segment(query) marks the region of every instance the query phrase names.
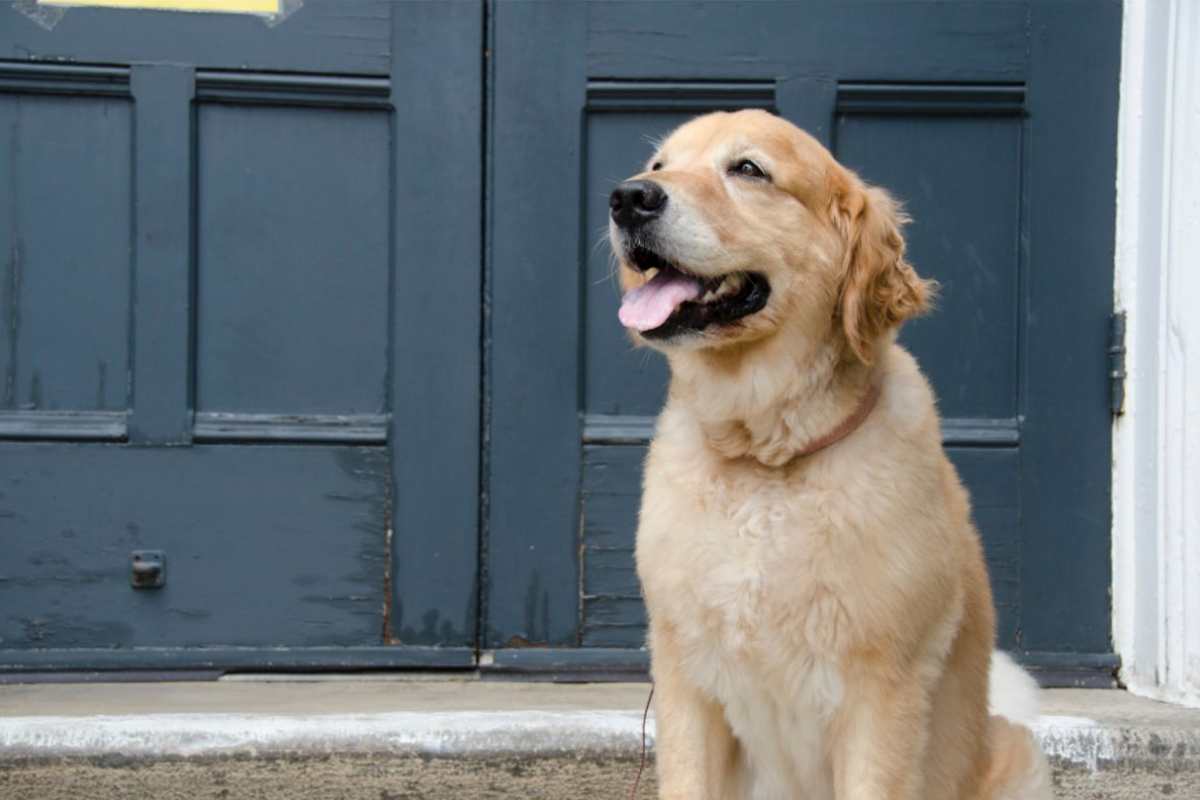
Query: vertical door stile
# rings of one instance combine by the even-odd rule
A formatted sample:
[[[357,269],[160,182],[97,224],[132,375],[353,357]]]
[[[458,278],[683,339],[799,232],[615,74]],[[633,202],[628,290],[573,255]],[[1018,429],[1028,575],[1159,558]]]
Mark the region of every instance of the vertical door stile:
[[[392,126],[391,361],[389,368],[391,474],[390,528],[392,532],[388,636],[393,642],[419,646],[476,647],[478,605],[482,240],[482,87],[483,29],[482,8],[456,4],[406,4],[392,6]]]
[[[131,68],[131,89],[134,100],[134,265],[132,359],[132,403],[129,430],[129,441],[140,444],[188,444],[191,440],[191,389],[192,369],[191,336],[194,185],[193,187],[192,100],[194,93],[194,68],[169,65],[138,65]]]
[[[581,435],[579,388],[580,302],[582,115],[586,94],[586,7],[576,4],[505,4],[494,5],[495,20],[492,147],[489,244],[493,272],[491,306],[492,329],[489,506],[487,647],[540,643],[562,646],[579,642],[578,542]],[[536,88],[528,80],[540,75]]]

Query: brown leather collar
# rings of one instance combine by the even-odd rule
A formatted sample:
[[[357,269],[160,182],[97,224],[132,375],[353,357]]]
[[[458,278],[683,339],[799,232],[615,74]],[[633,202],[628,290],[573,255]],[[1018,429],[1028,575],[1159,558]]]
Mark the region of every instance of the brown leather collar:
[[[823,436],[810,442],[807,446],[795,453],[793,460],[811,455],[836,443],[848,436],[861,426],[877,404],[882,390],[877,382],[872,381],[869,390],[853,413],[831,431]]]

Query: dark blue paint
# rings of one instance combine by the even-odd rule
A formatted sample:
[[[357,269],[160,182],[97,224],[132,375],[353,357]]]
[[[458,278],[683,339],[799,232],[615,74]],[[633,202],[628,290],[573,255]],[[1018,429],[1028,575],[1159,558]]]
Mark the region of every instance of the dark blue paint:
[[[1023,531],[1021,580],[1023,595],[1022,647],[1032,651],[1107,651],[1111,649],[1111,435],[1106,354],[1108,322],[1113,306],[1112,285],[1115,164],[1121,12],[1119,3],[1064,2],[1032,4],[1028,143],[1026,174],[1028,280],[1023,287],[1025,333],[1021,338],[1024,367],[1021,378],[1025,417],[1022,462]]]
[[[49,32],[10,7],[0,8],[0,57],[22,60],[0,66],[0,142],[5,146],[0,247],[9,263],[0,374],[13,374],[11,401],[0,395],[0,588],[0,662],[5,669],[124,668],[362,668],[372,666],[463,666],[472,662],[478,618],[482,196],[483,5],[308,1],[278,26],[239,16],[71,8]],[[129,584],[131,549],[164,550],[169,565],[164,588],[139,592]],[[64,52],[83,63],[59,64]]]
[[[869,181],[886,187],[902,200],[913,221],[906,230],[909,256],[922,275],[941,283],[935,312],[904,327],[903,338],[936,388],[941,413],[950,418],[1011,419],[1018,414],[1017,378],[1018,372],[1017,301],[1021,270],[1019,247],[1022,118],[1019,112],[1009,116],[890,114],[839,114],[836,129],[836,156]]]
[[[129,402],[129,339],[132,214],[131,155],[129,145],[134,123],[131,103],[124,98],[0,94],[0,410],[123,411]]]
[[[236,646],[340,646],[378,644],[383,625],[386,518],[389,489],[386,451],[380,448],[272,446],[135,448],[116,445],[6,444],[0,448],[0,517],[3,521],[4,560],[0,570],[0,649]],[[167,563],[165,586],[141,591],[130,586],[130,554],[136,550],[163,550]]]
[[[497,668],[628,672],[643,631],[631,553],[642,449],[667,376],[658,357],[632,351],[618,324],[603,234],[606,192],[650,153],[644,138],[711,108],[767,107],[805,127],[852,165],[909,201],[913,260],[944,283],[943,310],[904,333],[942,394],[946,442],[974,495],[1000,610],[1000,635],[1058,670],[1108,668],[1109,444],[1104,341],[1110,298],[1119,3],[929,2],[688,3],[488,4],[486,53],[483,5],[309,1],[279,26],[242,16],[71,8],[51,32],[6,5],[0,15],[0,267],[0,481],[18,479],[0,498],[0,560],[11,587],[2,668],[299,668],[469,664],[472,646],[551,645],[541,658],[501,649]],[[126,548],[166,549],[170,574],[159,600],[129,588]],[[256,580],[219,556],[235,544],[271,566]],[[115,660],[96,654],[115,644],[134,646]],[[596,654],[563,655],[582,643]]]
[[[571,645],[578,644],[579,603],[577,538],[580,442],[580,332],[582,187],[578,178],[583,151],[580,114],[585,100],[585,6],[572,4],[504,3],[492,7],[491,71],[492,110],[489,131],[489,246],[490,296],[484,299],[490,312],[490,410],[484,644],[491,647],[525,643]]]
[[[391,81],[395,108],[390,159],[394,190],[390,212],[393,225],[390,339],[392,346],[389,380],[392,448],[392,587],[394,602],[391,634],[405,644],[475,646],[479,622],[481,323],[483,196],[482,153],[483,91],[481,59],[484,45],[482,8],[474,3],[394,5]]]
[[[270,106],[200,104],[197,113],[197,233],[196,410],[208,412],[323,414],[381,413],[385,408],[388,308],[389,237],[389,114]]]
[[[191,330],[194,301],[192,263],[195,232],[193,222],[192,96],[195,72],[187,66],[153,65],[130,68],[136,130],[129,144],[134,153],[134,225],[136,233],[133,263],[134,283],[132,405],[130,419],[130,440],[142,444],[184,444],[190,441],[192,378]]]
[[[994,584],[1001,644],[1041,653],[1109,652],[1109,429],[1104,333],[1111,297],[1114,154],[1120,9],[1118,3],[692,3],[683,15],[677,5],[616,2],[573,6],[585,23],[559,18],[549,29],[533,10],[515,14],[502,4],[496,16],[495,173],[491,277],[493,284],[493,456],[505,454],[492,474],[492,559],[510,559],[515,551],[548,564],[578,545],[582,564],[578,600],[570,597],[574,573],[559,565],[556,589],[566,614],[580,608],[579,644],[634,647],[641,639],[642,611],[633,591],[632,545],[639,491],[641,447],[664,394],[667,370],[658,355],[634,350],[615,320],[618,298],[604,239],[607,193],[615,182],[640,169],[653,147],[646,141],[702,110],[765,106],[805,127],[868,180],[892,189],[916,217],[908,236],[917,270],[943,282],[941,308],[903,333],[939,391],[950,453],[971,490]],[[490,643],[525,639],[533,620],[514,611],[520,601],[491,584]],[[521,212],[532,207],[548,222],[533,239],[510,232]],[[528,87],[536,85],[550,97],[531,111]],[[519,38],[525,50],[505,60],[505,44]],[[580,220],[572,227],[564,209],[578,205]],[[570,421],[573,413],[586,420],[582,433]],[[553,193],[553,209],[537,200]],[[531,574],[506,567],[503,576]],[[590,86],[581,105],[578,86]]]
[[[69,59],[85,64],[169,63],[242,69],[293,72],[387,74],[392,52],[390,25],[394,4],[389,0],[307,0],[283,21],[273,27],[254,15],[70,8],[52,29],[42,28],[7,2],[0,10],[0,58],[18,60],[33,58]]]

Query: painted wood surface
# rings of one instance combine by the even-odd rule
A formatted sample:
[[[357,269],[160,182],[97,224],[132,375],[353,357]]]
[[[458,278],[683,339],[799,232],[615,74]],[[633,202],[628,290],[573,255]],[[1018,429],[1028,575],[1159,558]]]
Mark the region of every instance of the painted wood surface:
[[[263,609],[261,646],[285,634],[300,665],[375,664],[383,647],[408,664],[461,666],[474,648],[500,648],[494,663],[560,665],[571,647],[595,648],[579,663],[628,671],[644,620],[629,559],[641,457],[667,378],[660,359],[630,349],[615,320],[617,294],[602,241],[608,189],[644,160],[652,137],[697,113],[720,108],[766,107],[808,128],[846,162],[909,202],[913,261],[945,286],[941,311],[904,332],[941,394],[945,441],[974,494],[1001,610],[1001,640],[1047,663],[1109,664],[1109,483],[1104,321],[1111,307],[1112,190],[1120,7],[1115,1],[1064,2],[532,3],[404,4],[311,0],[273,26],[255,17],[72,7],[50,28],[5,5],[0,15],[0,366],[0,478],[24,475],[44,488],[0,499],[21,526],[20,580],[46,578],[30,562],[37,537],[70,554],[49,524],[106,486],[128,515],[169,528],[166,498],[185,508],[224,496],[228,508],[199,508],[172,527],[189,531],[243,505],[241,536],[277,556],[276,598],[303,608],[279,576],[301,574],[331,541],[354,541],[386,567],[354,590],[380,604],[373,641],[358,606],[322,607],[335,643],[329,647],[297,618],[283,628]],[[137,633],[182,646],[154,663],[211,666],[187,644],[226,647],[200,625],[168,628],[147,610]],[[345,489],[347,461],[385,482],[368,524],[328,497]],[[294,553],[271,523],[273,491],[312,501]],[[111,622],[132,588],[111,583],[86,606]],[[62,668],[104,637],[76,631],[60,639]],[[63,479],[54,494],[18,453]],[[49,599],[38,594],[19,618],[35,618]],[[543,659],[513,655],[530,644],[547,649]],[[213,608],[232,602],[212,583]]]
[[[492,203],[491,243],[493,482],[528,454],[540,479],[511,485],[502,499],[493,492],[489,534],[493,552],[527,541],[519,571],[525,589],[540,574],[543,604],[580,619],[576,645],[639,647],[644,623],[631,561],[643,448],[664,395],[667,373],[661,357],[631,347],[615,318],[619,295],[605,239],[608,191],[645,161],[655,139],[701,111],[764,106],[812,131],[845,163],[902,198],[915,219],[907,235],[917,270],[943,283],[938,311],[908,326],[902,336],[934,383],[945,419],[944,440],[972,492],[1000,609],[1000,644],[1045,659],[1109,664],[1110,433],[1105,375],[1106,321],[1112,305],[1113,180],[1121,8],[1118,3],[918,2],[696,3],[681,6],[617,2],[574,6],[577,17],[500,4],[494,18],[496,127],[491,131]],[[492,585],[488,643],[569,643],[564,631],[549,637],[516,598]],[[511,231],[548,182],[556,184],[554,208],[539,207],[540,236],[522,248]],[[530,127],[514,138],[508,124],[518,114]],[[504,46],[520,37],[527,47],[515,55]],[[546,574],[558,575],[554,591],[543,591]],[[527,99],[530,85],[546,88],[535,102]]]
[[[216,669],[466,665],[473,663],[478,616],[483,83],[483,5],[309,1],[282,19],[71,7],[47,28],[14,8],[0,9],[0,265],[0,509],[0,669],[134,668]],[[130,549],[162,550],[167,556],[167,585],[161,590],[134,590],[128,581]],[[141,655],[105,657],[116,646]]]
[[[152,448],[100,445],[5,444],[0,450],[0,516],[4,530],[0,585],[0,650],[82,648],[378,645],[383,631],[389,488],[387,451],[382,448],[277,446]],[[150,549],[165,553],[165,586],[157,589],[135,589],[130,585],[131,552]]]

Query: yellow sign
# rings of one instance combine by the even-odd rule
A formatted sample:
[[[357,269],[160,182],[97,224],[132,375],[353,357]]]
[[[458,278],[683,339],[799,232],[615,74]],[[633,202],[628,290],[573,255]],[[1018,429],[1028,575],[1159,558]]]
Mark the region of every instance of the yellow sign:
[[[243,13],[272,15],[280,12],[281,0],[39,0],[39,5],[63,7],[96,7],[167,10],[202,12]]]

